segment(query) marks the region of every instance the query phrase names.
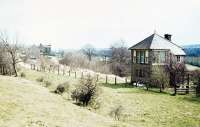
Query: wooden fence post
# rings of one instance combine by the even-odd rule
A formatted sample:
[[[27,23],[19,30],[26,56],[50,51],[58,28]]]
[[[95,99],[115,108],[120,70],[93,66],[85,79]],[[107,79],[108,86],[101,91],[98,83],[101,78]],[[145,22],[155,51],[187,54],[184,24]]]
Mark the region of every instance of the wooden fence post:
[[[125,82],[127,85],[127,78],[125,78]]]
[[[84,77],[83,73],[82,71],[81,76],[82,80],[84,78],[83,75]]]
[[[106,85],[108,82],[107,83],[108,78],[106,74],[106,76]]]
[[[63,75],[65,75],[65,70],[63,68]]]
[[[69,77],[70,75],[70,69],[69,71]]]
[[[117,83],[117,78],[115,76],[115,86]]]
[[[59,74],[60,69],[59,71],[59,65],[58,68],[58,76]]]
[[[97,77],[96,81],[98,82],[99,78],[98,79],[99,75],[97,73]]]
[[[189,82],[190,78],[188,73],[187,78],[187,83],[186,90],[186,94],[189,94]]]
[[[75,79],[76,77],[76,70],[75,72]]]

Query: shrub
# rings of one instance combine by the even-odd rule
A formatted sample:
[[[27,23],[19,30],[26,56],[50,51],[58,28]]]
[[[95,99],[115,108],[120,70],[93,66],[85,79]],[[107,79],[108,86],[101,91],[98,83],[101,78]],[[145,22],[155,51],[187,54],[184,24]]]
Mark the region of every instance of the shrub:
[[[49,81],[44,81],[44,82],[47,88],[48,87],[53,84]]]
[[[65,92],[65,88],[63,84],[60,84],[60,86],[59,84],[54,92],[58,94],[63,94],[61,93]]]
[[[87,76],[87,78],[86,79],[82,79],[81,78],[80,83],[77,87],[72,93],[71,97],[73,97],[71,98],[77,101],[75,102],[80,102],[84,105],[82,106],[87,106],[91,100],[95,97],[96,94],[97,96],[97,91],[96,78],[92,78],[91,76]]]
[[[26,77],[26,74],[23,72],[21,72],[20,77]]]
[[[97,95],[96,97],[92,97],[94,98],[90,101],[90,106],[94,109],[96,109],[94,110],[100,109],[101,105],[101,100]]]
[[[78,101],[80,94],[79,90],[76,88],[73,92],[72,90],[71,98],[77,102],[78,102]]]
[[[44,77],[40,77],[36,79],[36,81],[41,82],[45,81],[44,80]]]
[[[145,83],[147,84],[146,86],[148,90],[148,87],[155,87],[160,88],[160,92],[162,92],[165,88],[169,86],[169,74],[168,74],[166,69],[162,66],[157,65],[157,66],[152,67],[152,72],[151,77],[149,81],[150,82]]]
[[[124,109],[121,105],[119,106],[118,106],[111,111],[110,114],[111,116],[115,118],[115,120],[120,120],[121,117]]]
[[[69,90],[70,86],[68,82],[64,82],[64,83],[58,85],[55,91],[54,92],[58,94],[61,94],[66,91],[67,93]]]

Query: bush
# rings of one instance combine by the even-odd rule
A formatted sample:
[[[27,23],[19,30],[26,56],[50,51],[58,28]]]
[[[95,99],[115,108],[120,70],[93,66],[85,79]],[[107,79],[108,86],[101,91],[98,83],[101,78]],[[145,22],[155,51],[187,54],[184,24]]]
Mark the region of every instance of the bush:
[[[44,81],[44,82],[47,88],[48,87],[53,84],[49,81]]]
[[[80,102],[84,105],[82,106],[87,106],[92,99],[94,99],[95,95],[97,95],[97,87],[96,78],[92,78],[91,76],[87,76],[87,78],[86,79],[82,79],[81,78],[80,83],[74,91],[73,91],[71,96],[73,100],[76,100],[76,102]]]
[[[26,74],[23,72],[21,72],[20,77],[26,77]]]
[[[54,92],[58,94],[61,94],[66,91],[67,93],[69,91],[69,87],[70,87],[68,82],[64,82],[64,83],[58,85],[55,91]]]
[[[63,94],[61,93],[65,92],[65,89],[64,85],[60,84],[60,86],[59,84],[54,92],[58,94]]]
[[[115,118],[115,120],[120,120],[121,117],[124,109],[121,105],[119,106],[118,106],[111,111],[110,114],[111,116]]]
[[[44,80],[44,77],[40,77],[36,79],[36,81],[41,82],[45,81]]]

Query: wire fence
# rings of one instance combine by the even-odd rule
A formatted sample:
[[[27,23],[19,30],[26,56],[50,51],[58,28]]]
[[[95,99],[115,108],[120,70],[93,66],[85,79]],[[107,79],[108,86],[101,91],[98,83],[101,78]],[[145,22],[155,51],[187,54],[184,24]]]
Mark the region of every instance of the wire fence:
[[[44,66],[39,65],[31,64],[31,70],[34,70],[42,72],[53,73],[59,75],[67,76],[72,77],[76,79],[80,78],[78,79],[84,78],[89,75],[94,77],[95,79],[96,77],[96,81],[99,82],[107,84],[116,84],[114,85],[121,84],[126,84],[130,83],[130,80],[126,77],[119,77],[114,75],[104,74],[99,73],[91,71],[85,70],[81,69],[83,70],[72,70],[69,68],[62,67],[58,66],[50,66],[52,65],[48,66],[50,67]]]

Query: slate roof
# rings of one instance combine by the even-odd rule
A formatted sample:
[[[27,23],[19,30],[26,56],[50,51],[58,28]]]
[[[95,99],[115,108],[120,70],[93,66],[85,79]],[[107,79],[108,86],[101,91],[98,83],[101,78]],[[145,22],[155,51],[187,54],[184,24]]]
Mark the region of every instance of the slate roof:
[[[182,48],[182,47],[179,46],[170,41],[159,35],[155,33],[151,35],[140,42],[136,44],[129,48],[129,50],[134,49],[163,49],[170,50],[172,54],[177,55],[186,55]]]

